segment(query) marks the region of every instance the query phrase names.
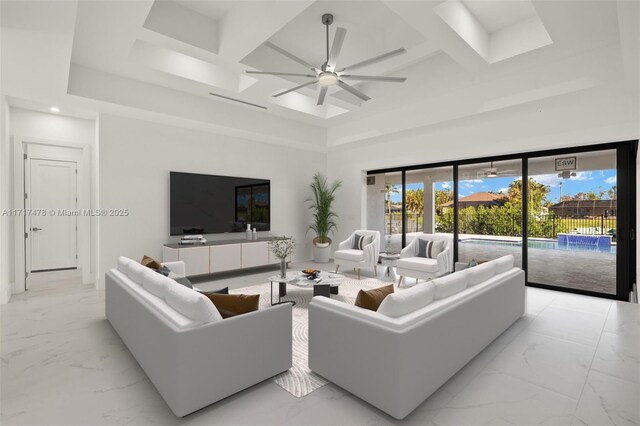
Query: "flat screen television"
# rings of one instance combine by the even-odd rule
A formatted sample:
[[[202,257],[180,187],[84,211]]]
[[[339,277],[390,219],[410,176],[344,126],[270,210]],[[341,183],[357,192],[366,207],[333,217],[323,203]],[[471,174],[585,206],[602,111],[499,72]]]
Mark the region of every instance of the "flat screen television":
[[[170,176],[170,235],[226,233],[233,232],[244,232],[248,223],[259,231],[270,231],[270,180],[260,179],[175,172],[171,171]]]

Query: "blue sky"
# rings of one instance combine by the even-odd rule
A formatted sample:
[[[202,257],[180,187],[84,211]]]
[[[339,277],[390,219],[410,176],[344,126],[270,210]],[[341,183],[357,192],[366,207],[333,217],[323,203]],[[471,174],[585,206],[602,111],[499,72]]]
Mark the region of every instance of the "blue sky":
[[[560,198],[561,187],[560,183],[562,183],[562,195],[574,195],[579,192],[587,192],[592,190],[596,192],[602,190],[606,191],[616,184],[616,180],[617,174],[615,169],[608,170],[581,172],[576,172],[577,176],[567,179],[561,179],[555,174],[532,176],[536,181],[544,184],[550,187],[549,199],[553,202],[558,202]],[[498,177],[494,178],[486,178],[460,181],[460,196],[467,196],[477,192],[506,192],[510,183],[515,179],[512,177]],[[436,189],[447,189],[452,188],[454,182],[436,182]],[[407,190],[423,188],[422,184],[416,183],[407,185]],[[393,202],[399,202],[401,199],[401,194],[395,194],[391,196]]]

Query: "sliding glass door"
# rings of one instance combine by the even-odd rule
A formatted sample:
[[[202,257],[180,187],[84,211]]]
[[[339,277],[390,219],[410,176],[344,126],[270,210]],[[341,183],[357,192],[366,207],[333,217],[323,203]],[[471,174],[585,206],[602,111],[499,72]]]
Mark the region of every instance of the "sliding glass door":
[[[420,233],[444,233],[454,235],[454,259],[459,262],[483,262],[508,254],[514,255],[516,265],[526,271],[528,285],[585,294],[626,300],[636,275],[636,161],[638,140],[617,143],[534,152],[368,172],[367,181],[367,227],[382,231],[385,250],[397,252]]]
[[[529,183],[528,188],[528,280],[533,283],[582,291],[610,295],[617,295],[618,190],[617,153],[615,149],[530,158],[528,162]]]
[[[457,197],[458,215],[458,261],[467,263],[473,261],[480,263],[509,254],[514,256],[516,266],[522,267],[522,163],[520,159],[498,161],[489,161],[460,165],[458,169],[458,192]]]

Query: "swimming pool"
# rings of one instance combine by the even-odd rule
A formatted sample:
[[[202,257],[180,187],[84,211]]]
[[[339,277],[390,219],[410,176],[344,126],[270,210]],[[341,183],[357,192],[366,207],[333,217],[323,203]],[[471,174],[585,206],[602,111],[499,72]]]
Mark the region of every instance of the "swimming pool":
[[[556,241],[548,240],[531,240],[527,243],[529,248],[538,249],[564,250],[567,251],[587,251],[603,253],[616,254],[616,246],[602,247],[594,245],[572,244],[560,244]],[[523,242],[519,241],[515,241],[491,239],[467,238],[469,239],[460,239],[461,244],[496,245],[516,246],[521,247]]]

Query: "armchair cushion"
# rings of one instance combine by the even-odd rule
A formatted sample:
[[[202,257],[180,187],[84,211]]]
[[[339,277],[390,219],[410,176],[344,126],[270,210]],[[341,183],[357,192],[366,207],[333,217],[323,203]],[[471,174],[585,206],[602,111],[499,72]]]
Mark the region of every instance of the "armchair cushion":
[[[357,250],[363,250],[365,246],[373,242],[373,236],[371,235],[362,235],[357,233],[354,235],[352,249]]]
[[[437,259],[426,258],[422,257],[408,257],[410,258],[399,259],[397,263],[397,267],[407,269],[418,271],[427,272],[437,273],[439,271],[439,267]]]
[[[343,250],[339,250],[334,253],[334,258],[358,262],[364,260],[364,254],[362,250],[347,249]]]
[[[430,241],[418,238],[418,249],[417,256],[419,257],[435,259],[444,249],[444,240],[432,240]]]

